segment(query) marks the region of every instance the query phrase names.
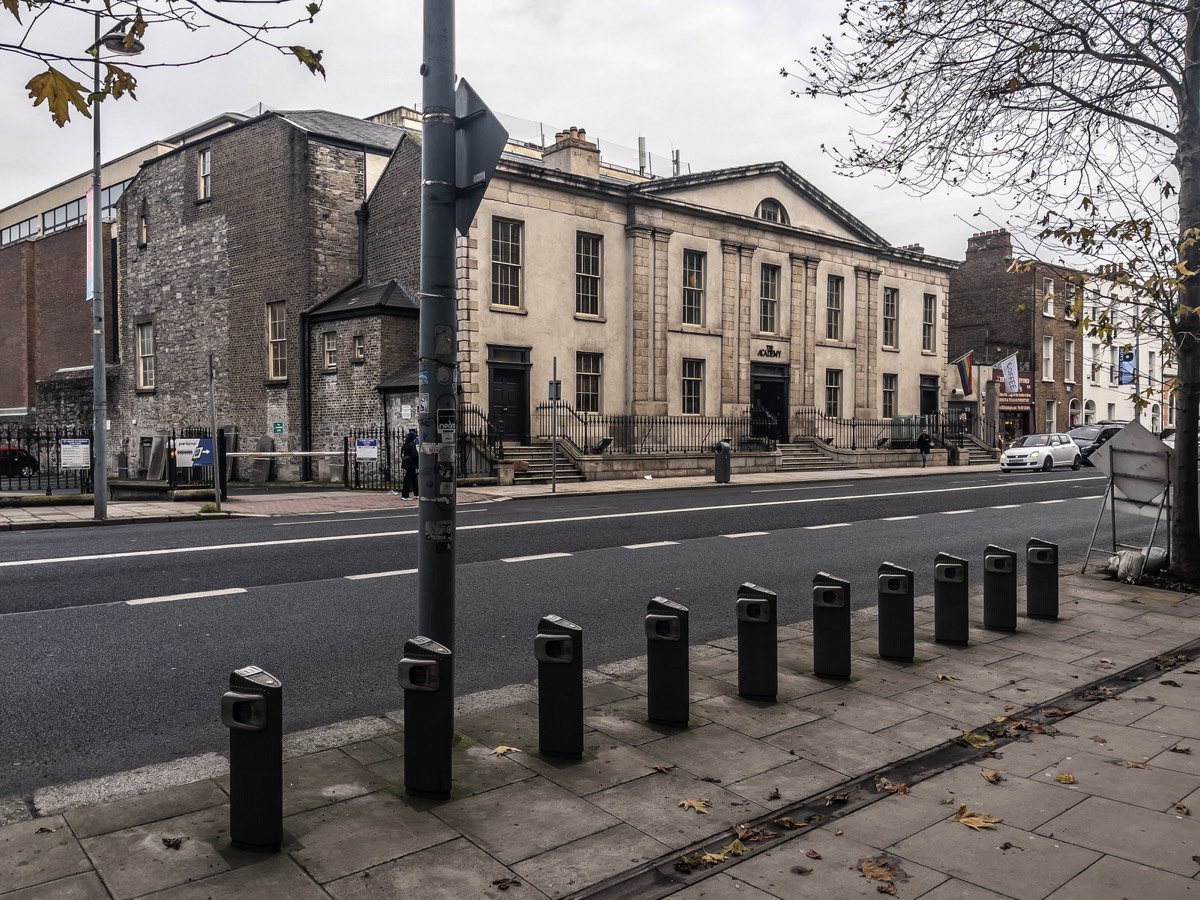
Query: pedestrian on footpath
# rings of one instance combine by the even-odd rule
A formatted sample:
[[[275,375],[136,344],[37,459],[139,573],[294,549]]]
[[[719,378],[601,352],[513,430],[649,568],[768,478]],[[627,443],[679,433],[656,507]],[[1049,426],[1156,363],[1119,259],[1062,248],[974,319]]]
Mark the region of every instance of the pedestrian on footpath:
[[[931,440],[927,430],[923,429],[917,440],[917,447],[920,453],[922,462],[922,468],[927,467],[928,456],[931,448]]]
[[[419,455],[417,449],[417,432],[410,428],[403,442],[401,449],[401,466],[403,474],[402,496],[403,500],[415,499],[418,493],[417,480],[417,475],[419,468]]]

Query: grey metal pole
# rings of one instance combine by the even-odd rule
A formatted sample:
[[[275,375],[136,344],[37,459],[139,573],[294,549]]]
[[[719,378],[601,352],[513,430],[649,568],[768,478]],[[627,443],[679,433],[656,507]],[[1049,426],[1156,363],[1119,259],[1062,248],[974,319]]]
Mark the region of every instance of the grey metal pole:
[[[215,368],[214,357],[211,352],[208,356],[208,383],[210,430],[213,453],[213,465],[214,499],[217,511],[221,512],[220,466],[222,459],[221,454],[218,449],[218,441],[215,405]]]
[[[557,487],[557,442],[558,423],[557,419],[558,395],[556,391],[551,400],[552,410],[552,493],[556,493]],[[557,357],[555,356],[552,363],[552,387],[558,387],[557,370]]]
[[[458,390],[455,276],[456,222],[456,123],[454,81],[454,0],[423,0],[424,28],[422,162],[418,425],[420,436],[418,562],[418,627],[421,634],[453,651],[455,646],[455,573],[456,457]]]
[[[101,214],[102,204],[101,193],[100,56],[101,22],[99,10],[94,13],[95,24],[94,65],[92,114],[93,120],[93,151],[91,220],[93,264],[92,305],[93,411],[93,472],[94,520],[107,519],[107,394],[106,390],[104,281],[105,275]]]

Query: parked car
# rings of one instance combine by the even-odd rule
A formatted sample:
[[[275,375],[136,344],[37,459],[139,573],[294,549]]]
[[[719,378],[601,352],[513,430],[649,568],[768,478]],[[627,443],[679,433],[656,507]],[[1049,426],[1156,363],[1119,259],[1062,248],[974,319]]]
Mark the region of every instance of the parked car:
[[[1031,470],[1051,471],[1055,465],[1070,465],[1073,470],[1079,470],[1084,462],[1080,449],[1069,435],[1057,433],[1026,434],[1003,452],[1000,461],[1001,472],[1024,470]]]
[[[1079,426],[1069,429],[1067,433],[1075,442],[1079,448],[1085,465],[1093,465],[1088,459],[1097,449],[1121,431],[1126,422],[1105,421],[1096,424]]]
[[[0,446],[0,476],[15,477],[31,477],[37,474],[40,467],[36,458],[25,450],[21,448],[12,446]]]

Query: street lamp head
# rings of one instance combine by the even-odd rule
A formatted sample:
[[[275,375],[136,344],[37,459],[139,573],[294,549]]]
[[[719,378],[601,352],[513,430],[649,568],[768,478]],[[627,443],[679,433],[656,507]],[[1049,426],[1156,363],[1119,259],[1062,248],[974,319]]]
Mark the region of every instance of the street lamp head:
[[[125,30],[133,20],[126,18],[111,29],[88,50],[95,52],[101,47],[113,54],[131,56],[140,54],[145,48],[142,42]]]

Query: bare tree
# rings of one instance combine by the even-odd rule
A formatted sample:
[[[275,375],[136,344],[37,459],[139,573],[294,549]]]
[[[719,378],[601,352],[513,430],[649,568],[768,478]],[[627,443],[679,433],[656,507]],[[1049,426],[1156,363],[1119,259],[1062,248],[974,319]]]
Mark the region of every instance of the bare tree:
[[[1166,324],[1164,351],[1174,359],[1177,437],[1172,530],[1175,570],[1188,581],[1200,583],[1200,511],[1197,487],[1197,421],[1200,405],[1200,6],[1200,0],[846,0],[839,29],[783,75],[801,82],[795,94],[838,98],[866,118],[841,148],[824,147],[845,174],[881,172],[920,194],[945,185],[1005,200],[1015,221],[1037,242],[1030,255],[1067,254],[1075,267],[1119,286],[1127,301]],[[1083,327],[1102,337],[1112,334],[1105,321],[1083,322]]]
[[[16,36],[0,41],[0,52],[31,58],[47,67],[25,84],[35,107],[45,102],[53,119],[61,128],[69,119],[72,108],[90,118],[89,102],[128,95],[135,98],[137,69],[190,66],[224,57],[255,43],[296,59],[314,74],[324,75],[321,51],[285,42],[294,28],[314,20],[324,0],[117,0],[0,0],[0,6],[13,17],[5,25],[5,33]],[[71,33],[71,18],[87,17],[89,21],[98,13],[126,34],[126,46],[131,48],[136,40],[152,50],[154,37],[172,28],[196,34],[198,51],[187,56],[164,59],[124,56],[104,59],[99,97],[86,87],[92,68],[94,47],[63,48],[63,33]],[[84,84],[72,77],[71,70],[81,74]],[[74,33],[88,33],[82,27]]]

